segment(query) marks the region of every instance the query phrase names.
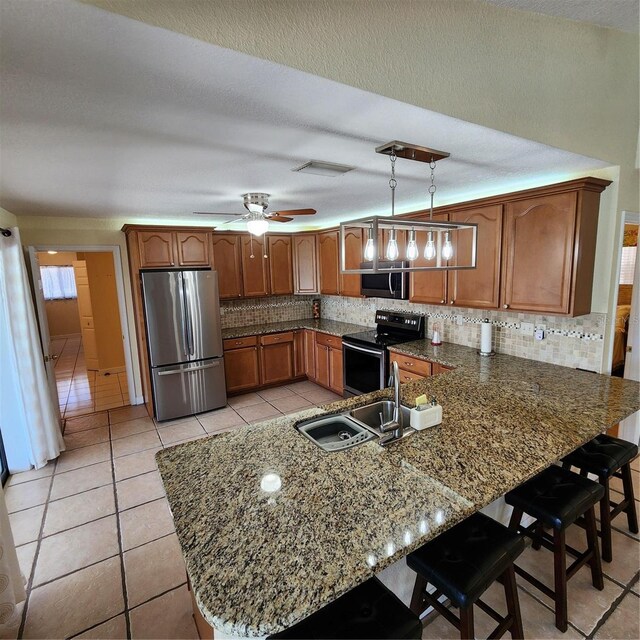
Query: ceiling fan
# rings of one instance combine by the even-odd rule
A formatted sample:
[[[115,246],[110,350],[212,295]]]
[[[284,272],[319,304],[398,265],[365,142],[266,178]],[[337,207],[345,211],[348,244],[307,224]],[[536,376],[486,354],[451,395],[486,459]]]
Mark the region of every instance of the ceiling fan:
[[[253,235],[259,236],[264,234],[268,229],[269,221],[285,223],[294,219],[288,216],[307,215],[312,215],[316,213],[315,208],[274,211],[266,214],[269,203],[269,194],[265,193],[247,193],[243,195],[243,203],[248,212],[245,214],[202,212],[194,212],[195,214],[204,215],[216,215],[233,216],[247,222],[247,230]],[[232,219],[224,222],[223,224],[238,221]]]

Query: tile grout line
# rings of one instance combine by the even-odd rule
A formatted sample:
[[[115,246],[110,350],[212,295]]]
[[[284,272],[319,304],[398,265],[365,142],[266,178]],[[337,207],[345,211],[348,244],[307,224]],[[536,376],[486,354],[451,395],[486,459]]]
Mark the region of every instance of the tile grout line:
[[[118,496],[117,494],[113,442],[110,437],[109,443],[111,454],[110,460],[111,464],[113,491],[116,515],[116,523],[119,551],[124,608],[126,637],[131,639],[131,625],[129,613],[127,584],[126,579],[122,533],[120,518],[120,514],[118,506]],[[109,433],[111,436],[111,417],[108,413]]]
[[[600,629],[605,625],[608,620],[617,609],[626,596],[631,592],[632,587],[637,581],[640,575],[640,571],[638,571],[627,586],[623,588],[622,592],[611,604],[608,610],[607,610],[596,624],[590,633],[586,636],[586,640],[591,640]]]
[[[42,518],[36,543],[36,547],[29,577],[25,588],[26,596],[22,613],[21,620],[17,636],[18,639],[22,638],[26,622],[35,573],[37,565],[42,542],[43,533],[48,509],[48,501],[53,485],[53,480],[57,463],[56,458],[54,469],[54,474],[50,477],[50,481],[47,500],[44,504],[44,508]]]

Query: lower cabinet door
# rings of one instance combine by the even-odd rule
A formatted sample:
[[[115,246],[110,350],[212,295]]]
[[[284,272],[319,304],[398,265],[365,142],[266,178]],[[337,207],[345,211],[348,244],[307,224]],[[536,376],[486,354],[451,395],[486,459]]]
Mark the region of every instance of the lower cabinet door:
[[[237,392],[252,389],[260,385],[260,375],[258,359],[258,348],[255,346],[246,347],[228,350],[224,351],[225,365],[225,376],[227,389],[227,393]]]
[[[305,360],[305,330],[294,331],[294,376],[297,377],[304,376],[306,371]]]
[[[413,381],[413,380],[424,379],[424,376],[420,375],[413,371],[408,371],[403,369],[399,369],[399,374],[401,383]]]
[[[305,375],[311,380],[316,380],[316,354],[315,350],[316,342],[316,332],[312,330],[305,330],[304,333],[305,365]]]
[[[293,341],[280,343],[261,345],[261,362],[262,384],[265,385],[289,381],[294,377]]]
[[[329,388],[330,373],[329,352],[330,351],[329,347],[319,344],[315,344],[315,375],[316,373],[315,381],[322,386]]]
[[[331,390],[340,395],[343,395],[343,354],[342,349],[333,348],[329,348],[329,386]]]

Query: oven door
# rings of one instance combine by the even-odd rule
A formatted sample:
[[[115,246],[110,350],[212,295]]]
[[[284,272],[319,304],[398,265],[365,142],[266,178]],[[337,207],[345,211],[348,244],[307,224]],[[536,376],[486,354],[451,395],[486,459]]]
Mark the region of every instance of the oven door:
[[[385,388],[386,368],[386,350],[366,347],[349,343],[343,340],[343,366],[344,388],[345,395],[360,395]]]

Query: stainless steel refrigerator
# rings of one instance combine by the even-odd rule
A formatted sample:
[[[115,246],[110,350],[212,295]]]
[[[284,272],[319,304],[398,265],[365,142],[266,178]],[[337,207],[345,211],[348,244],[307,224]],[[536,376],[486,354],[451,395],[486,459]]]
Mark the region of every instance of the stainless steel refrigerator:
[[[159,421],[171,419],[215,409],[226,405],[226,395],[217,272],[209,270],[174,271],[151,271],[142,273],[142,283],[155,416]]]

